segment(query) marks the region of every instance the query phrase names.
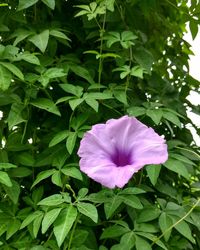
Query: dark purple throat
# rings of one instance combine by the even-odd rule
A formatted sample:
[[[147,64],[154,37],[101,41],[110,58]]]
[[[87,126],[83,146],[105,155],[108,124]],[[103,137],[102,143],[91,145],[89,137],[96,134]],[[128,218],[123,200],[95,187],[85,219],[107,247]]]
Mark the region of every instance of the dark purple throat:
[[[122,167],[128,165],[130,165],[132,162],[131,156],[130,152],[123,151],[118,149],[115,149],[115,153],[112,155],[111,159],[114,164],[118,167]]]

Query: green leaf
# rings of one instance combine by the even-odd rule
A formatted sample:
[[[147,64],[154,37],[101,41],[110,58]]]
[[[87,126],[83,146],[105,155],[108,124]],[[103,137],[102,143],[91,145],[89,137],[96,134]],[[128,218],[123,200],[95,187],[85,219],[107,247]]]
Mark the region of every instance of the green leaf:
[[[191,17],[189,24],[190,31],[192,35],[193,41],[195,39],[198,33],[198,27],[199,25],[198,20],[196,20],[192,18]]]
[[[87,195],[89,190],[86,188],[81,188],[78,192],[78,199],[82,199],[83,198]]]
[[[51,79],[65,76],[67,75],[66,71],[65,73],[63,68],[61,68],[53,67],[48,69],[44,72],[43,76]]]
[[[43,3],[53,10],[55,9],[55,0],[42,0]]]
[[[111,226],[107,228],[106,227],[102,234],[100,238],[100,239],[115,238],[120,236],[130,231],[130,229],[125,227],[123,227],[119,225],[115,225]]]
[[[164,212],[162,212],[159,218],[159,225],[162,232],[163,233],[165,233],[164,236],[165,241],[167,242],[169,240],[171,233],[172,230],[170,230],[166,232],[167,229],[173,225],[173,222],[171,218]]]
[[[101,93],[97,92],[93,92],[91,93],[87,93],[87,98],[90,98],[102,100],[111,99],[112,97],[112,96],[111,92],[105,92]]]
[[[78,97],[81,97],[83,93],[83,87],[79,86],[75,86],[71,84],[59,84],[60,87],[66,92],[74,95]]]
[[[61,170],[61,171],[64,175],[69,176],[75,178],[79,180],[83,180],[82,174],[81,174],[80,170],[75,167],[63,167]]]
[[[61,194],[56,194],[52,195],[41,200],[37,205],[46,206],[56,206],[61,204],[64,203],[64,200]]]
[[[38,0],[27,0],[29,1],[25,0],[19,0],[19,5],[18,3],[17,11],[18,11],[29,8],[31,6],[38,2]]]
[[[112,216],[117,209],[122,203],[123,202],[122,199],[121,199],[116,195],[112,197],[111,197],[109,202],[106,202],[104,205],[104,212],[105,210],[106,218],[108,219]]]
[[[88,83],[93,84],[95,83],[90,74],[88,70],[85,68],[81,66],[73,64],[73,66],[71,63],[70,67],[71,71],[72,71],[77,75],[85,79]]]
[[[76,108],[76,107],[80,105],[84,100],[83,98],[76,98],[78,99],[73,99],[69,101],[69,104],[72,110],[74,111]]]
[[[20,164],[25,165],[23,166],[28,166],[33,167],[34,165],[35,160],[34,159],[33,157],[30,153],[26,152],[22,152],[24,153],[20,153],[17,157],[18,160]]]
[[[148,239],[151,241],[155,241],[156,240],[155,244],[159,246],[165,250],[169,250],[168,249],[161,240],[157,240],[157,237],[153,234],[148,233],[144,232],[137,232],[137,235],[139,235]]]
[[[24,80],[24,76],[20,69],[13,64],[5,62],[0,62],[0,64],[4,66],[6,68],[21,80],[23,81]]]
[[[20,103],[16,103],[18,102],[14,103],[13,103],[10,110],[7,120],[9,129],[10,130],[15,126],[23,122],[25,122],[25,120],[22,116],[22,112],[24,109],[24,105]]]
[[[142,67],[138,66],[133,66],[135,67],[131,68],[131,70],[130,74],[133,76],[143,79],[143,75],[144,71]]]
[[[135,244],[136,238],[135,240],[135,235],[133,231],[132,231],[125,233],[121,238],[120,243],[121,249],[124,250],[129,250],[133,249],[133,248]]]
[[[56,145],[62,141],[66,139],[69,134],[69,131],[68,130],[65,130],[58,132],[52,139],[49,144],[49,147],[55,146]]]
[[[47,212],[44,216],[42,223],[42,232],[43,234],[46,233],[46,232],[56,219],[60,213],[62,209],[63,208],[56,208],[54,209],[53,209]]]
[[[124,195],[120,195],[118,196],[119,198],[120,199],[127,205],[134,208],[138,209],[142,209],[143,207],[143,206],[140,201],[138,197],[134,195],[128,195],[122,194]]]
[[[18,231],[21,225],[21,223],[18,219],[14,218],[16,219],[12,220],[12,223],[10,223],[7,229],[6,236],[6,240],[7,240]]]
[[[163,165],[170,170],[177,173],[178,174],[184,177],[189,180],[190,176],[188,171],[185,165],[181,162],[177,160],[171,158],[167,160]]]
[[[27,216],[23,221],[21,225],[20,229],[22,229],[26,227],[36,219],[36,218],[42,216],[40,215],[44,213],[41,211],[36,211],[32,213]]]
[[[77,137],[77,133],[75,132],[69,132],[69,134],[66,142],[66,146],[69,153],[70,154],[72,154],[73,150],[74,149]]]
[[[142,107],[138,107],[134,106],[136,107],[131,107],[127,109],[127,111],[130,116],[134,116],[137,117],[145,114],[146,113],[146,109]]]
[[[10,178],[6,172],[0,171],[0,183],[1,183],[7,186],[7,187],[11,187],[12,185],[11,179]]]
[[[0,228],[0,236],[2,236],[7,230],[7,224],[5,224],[1,223]]]
[[[56,220],[54,224],[54,226],[53,231],[57,242],[59,247],[61,246],[67,235],[72,227],[74,222],[75,222],[77,215],[77,209],[70,204],[68,207],[63,209]]]
[[[16,177],[20,178],[28,176],[32,174],[33,173],[32,169],[24,167],[20,167],[13,169],[9,171],[10,176],[12,177]]]
[[[4,185],[4,189],[6,193],[13,203],[16,204],[18,203],[20,192],[20,186],[17,181],[12,180],[11,183],[12,181],[12,185],[11,187],[5,186]]]
[[[182,220],[181,222],[176,225],[175,224],[175,229],[186,238],[192,242],[194,245],[195,243],[195,239],[193,238],[191,230],[189,226],[186,222]]]
[[[163,113],[161,109],[157,109],[151,110],[153,109],[149,109],[146,111],[146,115],[150,117],[157,126],[160,122],[163,115]]]
[[[133,55],[135,59],[140,65],[140,66],[146,70],[149,75],[151,72],[151,68],[154,61],[153,55],[147,50],[142,47],[141,47],[139,48],[138,49],[134,51]]]
[[[44,53],[47,47],[49,39],[49,30],[47,29],[45,30],[39,34],[37,34],[33,36],[31,36],[28,40],[34,44],[42,53]]]
[[[127,96],[125,90],[114,90],[114,92],[113,93],[115,98],[122,103],[126,105],[128,104],[127,101]]]
[[[38,174],[35,181],[33,183],[31,187],[32,188],[37,184],[43,180],[49,177],[54,174],[56,170],[54,169],[48,169],[50,170],[43,171]]]
[[[152,248],[150,244],[144,239],[143,238],[136,235],[136,250],[152,250]]]
[[[58,38],[68,40],[70,41],[70,39],[62,32],[58,30],[50,30],[50,35],[55,37]]]
[[[58,186],[61,187],[63,186],[61,178],[61,174],[60,171],[56,171],[51,177],[52,183],[53,183]]]
[[[83,202],[78,202],[77,205],[78,211],[82,214],[88,217],[96,223],[97,223],[98,219],[98,215],[96,207],[92,204]]]
[[[23,29],[19,29],[15,31],[12,36],[15,37],[16,37],[16,38],[13,44],[15,46],[20,42],[27,38],[28,37],[35,34],[33,33],[35,32],[28,30]],[[16,57],[17,55],[17,59],[21,57],[21,54],[17,54]],[[26,52],[24,53],[28,53],[30,52]]]
[[[134,225],[135,225],[134,229],[135,227],[135,231],[146,232],[153,233],[157,233],[159,230],[157,226],[157,225],[152,224],[148,223],[141,223],[137,224],[136,221]]]
[[[86,98],[85,101],[89,106],[97,112],[98,112],[99,107],[99,103],[94,99],[90,98]]]
[[[73,242],[74,243],[72,243],[76,250],[91,250],[83,245],[86,240],[87,240],[89,233],[88,231],[80,229],[76,229],[75,234],[74,232]]]
[[[11,83],[12,76],[10,72],[11,71],[9,71],[4,67],[1,65],[0,66],[0,90],[5,91],[8,89]]]
[[[47,111],[57,115],[60,116],[61,116],[59,109],[57,107],[52,100],[45,98],[37,98],[37,99],[30,102],[30,104],[38,108],[43,109]]]
[[[135,187],[129,187],[127,188],[126,188],[119,192],[118,195],[122,195],[120,194],[126,195],[141,194],[142,194],[147,192],[143,190],[143,189]]]
[[[13,164],[9,163],[0,163],[0,169],[4,169],[17,168],[17,166]]]
[[[186,157],[182,155],[174,153],[170,153],[170,158],[172,158],[180,161],[187,164],[191,165],[195,165],[195,163]]]
[[[40,61],[39,61],[38,57],[35,56],[35,55],[28,52],[24,52],[24,53],[19,55],[18,58],[18,59],[23,60],[32,64],[39,65],[40,65]]]
[[[148,208],[144,208],[140,213],[137,219],[137,221],[138,223],[151,221],[159,217],[160,213],[160,210],[158,208],[154,207],[150,207]]]
[[[163,118],[164,118],[171,122],[180,128],[181,128],[181,123],[177,115],[171,112],[165,111],[163,113]]]
[[[155,186],[157,182],[157,180],[159,176],[161,168],[161,165],[150,165],[146,166],[146,168],[147,174],[152,184],[153,185]]]
[[[37,235],[40,228],[43,217],[43,212],[36,218],[35,219],[33,222],[33,234],[36,239],[37,237]]]

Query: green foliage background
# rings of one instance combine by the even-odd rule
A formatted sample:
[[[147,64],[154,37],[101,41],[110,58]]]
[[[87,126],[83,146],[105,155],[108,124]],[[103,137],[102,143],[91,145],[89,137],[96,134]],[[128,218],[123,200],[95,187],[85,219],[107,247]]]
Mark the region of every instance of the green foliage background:
[[[98,0],[94,1],[80,0],[8,0],[0,3],[0,109],[3,113],[0,124],[0,249],[41,250],[53,249],[96,250],[121,250],[125,249],[148,250],[165,250],[200,249],[200,213],[199,150],[195,145],[186,124],[190,123],[199,132],[185,112],[189,107],[194,113],[199,113],[199,108],[192,105],[186,98],[191,90],[198,90],[200,83],[188,75],[188,59],[191,52],[189,44],[182,38],[188,21],[194,39],[198,30],[200,7],[199,0],[192,0],[189,8],[184,0]],[[78,164],[77,150],[83,134],[94,124],[104,122],[108,119],[121,117],[126,114],[136,117],[166,138],[169,151],[169,160],[162,166],[147,166],[133,177],[123,190],[109,190],[94,182],[80,172]]]

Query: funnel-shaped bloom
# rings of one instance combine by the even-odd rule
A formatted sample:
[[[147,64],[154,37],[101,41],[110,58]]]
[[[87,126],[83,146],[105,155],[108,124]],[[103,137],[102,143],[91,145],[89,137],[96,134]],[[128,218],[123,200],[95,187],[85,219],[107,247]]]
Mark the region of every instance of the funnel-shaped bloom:
[[[153,129],[148,127],[133,117],[124,116],[120,118],[108,120],[105,124],[95,124],[90,131],[86,132],[81,142],[78,154],[81,157],[80,162],[80,169],[91,178],[109,188],[119,187],[121,188],[129,181],[133,174],[147,164],[157,164],[164,163],[168,157],[166,141],[156,133]]]

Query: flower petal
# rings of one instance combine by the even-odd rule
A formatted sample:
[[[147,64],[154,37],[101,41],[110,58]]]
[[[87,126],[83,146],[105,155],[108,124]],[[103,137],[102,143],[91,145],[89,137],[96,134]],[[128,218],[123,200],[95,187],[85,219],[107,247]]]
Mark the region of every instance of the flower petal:
[[[137,169],[147,164],[158,164],[163,163],[167,160],[168,156],[167,150],[167,146],[164,139],[160,136],[151,128],[149,128],[135,118],[126,116],[125,116],[117,120],[113,119],[109,120],[106,124],[109,125],[106,127],[107,133],[111,138],[111,139],[118,149],[123,151],[128,150],[131,155],[133,164]]]
[[[86,158],[82,158],[80,161],[80,169],[91,178],[97,182],[101,183],[104,186],[110,188],[114,188],[115,186],[115,181],[116,173],[115,175],[116,170],[116,166],[111,162],[109,160],[103,159],[100,160],[93,156],[88,159]]]
[[[105,157],[106,158],[113,154],[114,150],[113,144],[112,143],[109,139],[109,137],[106,133],[106,128],[105,130],[106,124],[96,124],[98,125],[94,125],[90,131],[85,133],[85,134],[82,140],[81,139],[80,147],[78,151],[78,155],[81,157],[90,157],[91,155],[95,155],[99,158]]]
[[[132,165],[126,165],[128,166],[120,167],[116,168],[115,175],[115,186],[121,188],[125,186],[131,178],[132,177],[134,173],[138,171],[136,168],[135,171]]]

